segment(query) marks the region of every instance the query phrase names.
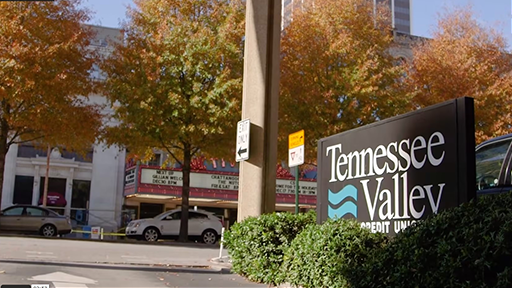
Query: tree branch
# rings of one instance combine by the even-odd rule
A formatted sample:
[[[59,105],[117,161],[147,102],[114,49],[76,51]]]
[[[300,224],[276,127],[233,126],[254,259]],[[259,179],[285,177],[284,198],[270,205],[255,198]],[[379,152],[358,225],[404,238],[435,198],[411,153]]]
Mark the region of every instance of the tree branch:
[[[182,166],[182,161],[179,160],[177,156],[173,153],[168,145],[164,144],[164,142],[161,136],[161,134],[158,134],[158,136],[160,143],[165,149],[180,166]],[[173,148],[182,150],[184,149],[180,147],[173,144],[169,145]]]
[[[180,166],[183,166],[182,161],[179,160],[175,154],[171,152],[171,151],[168,147],[164,147],[166,150],[172,157]]]
[[[13,137],[13,139],[9,141],[9,145],[14,144],[20,144],[30,142],[32,142],[36,140],[42,139],[45,137],[43,136],[39,136],[37,137],[36,137],[24,140],[19,141],[15,141]]]
[[[191,150],[191,156],[194,156],[200,149],[200,147],[198,146],[196,147]]]

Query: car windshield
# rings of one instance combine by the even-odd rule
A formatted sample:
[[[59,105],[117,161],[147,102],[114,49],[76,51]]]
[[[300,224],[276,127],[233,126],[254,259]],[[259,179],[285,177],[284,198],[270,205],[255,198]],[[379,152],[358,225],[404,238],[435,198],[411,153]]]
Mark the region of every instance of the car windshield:
[[[165,215],[170,213],[172,211],[166,211],[162,213],[161,213],[154,217],[153,218],[155,219],[159,219],[163,217]]]

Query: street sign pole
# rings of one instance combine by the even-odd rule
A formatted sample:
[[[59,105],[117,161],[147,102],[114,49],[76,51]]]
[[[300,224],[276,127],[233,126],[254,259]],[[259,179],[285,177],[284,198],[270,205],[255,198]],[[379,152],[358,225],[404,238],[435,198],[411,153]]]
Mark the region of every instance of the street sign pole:
[[[299,166],[296,166],[296,170],[295,185],[295,214],[298,214],[299,212]]]
[[[289,135],[289,158],[288,165],[290,168],[296,166],[295,172],[296,170],[295,177],[295,214],[299,214],[299,165],[302,165],[304,162],[304,130],[300,130],[300,131],[293,133]]]

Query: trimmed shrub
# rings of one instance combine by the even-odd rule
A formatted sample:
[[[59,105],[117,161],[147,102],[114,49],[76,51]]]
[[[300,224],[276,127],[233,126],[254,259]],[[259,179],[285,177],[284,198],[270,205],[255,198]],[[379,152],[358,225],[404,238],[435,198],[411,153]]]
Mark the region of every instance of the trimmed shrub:
[[[314,210],[311,210],[307,213],[301,213],[296,215],[288,212],[281,213],[265,214],[258,217],[248,217],[239,223],[235,223],[224,235],[224,243],[228,249],[232,262],[232,270],[252,281],[261,282],[274,285],[280,271],[284,252],[295,237],[307,226],[316,223],[316,214]]]
[[[406,229],[397,235],[393,241],[384,249],[374,254],[369,261],[357,267],[351,275],[351,281],[353,287],[376,288],[392,287],[397,288],[421,288],[442,287],[446,288],[473,287],[512,287],[512,193],[507,194],[483,196],[476,200],[440,213]]]
[[[330,219],[320,225],[312,225],[308,227],[294,239],[290,247],[285,254],[285,260],[283,264],[283,272],[278,282],[287,282],[295,286],[310,287],[349,287],[347,276],[354,267],[361,265],[373,250],[382,248],[387,242],[387,235],[380,233],[371,233],[369,229],[361,228],[361,224],[353,220],[338,219],[334,221]]]

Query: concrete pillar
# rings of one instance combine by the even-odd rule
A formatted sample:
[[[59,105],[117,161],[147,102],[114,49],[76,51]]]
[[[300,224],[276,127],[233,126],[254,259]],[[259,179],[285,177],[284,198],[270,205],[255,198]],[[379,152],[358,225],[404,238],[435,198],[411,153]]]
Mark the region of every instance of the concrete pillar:
[[[247,0],[244,66],[242,114],[242,119],[249,119],[251,123],[250,136],[249,159],[240,163],[238,209],[238,222],[249,216],[257,216],[275,211],[276,160],[277,156],[277,129],[279,86],[279,70],[281,19],[281,0]]]
[[[40,196],[39,197],[40,191],[40,167],[39,165],[36,165],[34,169],[34,179],[33,186],[32,201],[32,205],[37,206],[38,206],[38,203]]]
[[[9,147],[8,153],[5,158],[5,164],[3,184],[2,190],[2,194],[1,209],[4,209],[12,205],[13,205],[15,179],[16,173],[17,163],[18,145],[14,144]]]

